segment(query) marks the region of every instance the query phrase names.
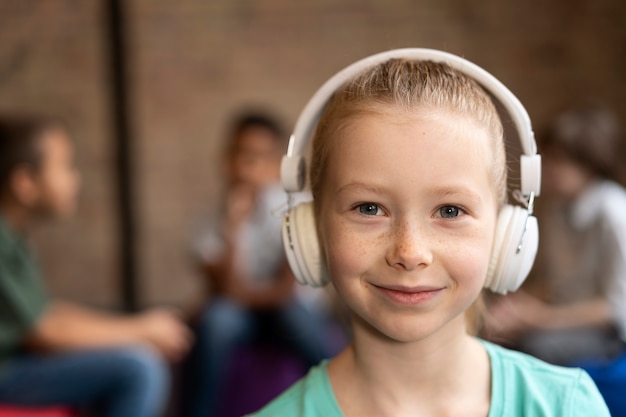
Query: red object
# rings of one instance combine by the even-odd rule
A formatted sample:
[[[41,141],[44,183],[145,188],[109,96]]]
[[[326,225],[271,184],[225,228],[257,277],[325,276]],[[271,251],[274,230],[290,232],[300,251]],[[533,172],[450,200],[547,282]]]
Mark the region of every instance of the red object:
[[[0,417],[78,417],[77,413],[66,407],[23,407],[4,405],[0,405]]]

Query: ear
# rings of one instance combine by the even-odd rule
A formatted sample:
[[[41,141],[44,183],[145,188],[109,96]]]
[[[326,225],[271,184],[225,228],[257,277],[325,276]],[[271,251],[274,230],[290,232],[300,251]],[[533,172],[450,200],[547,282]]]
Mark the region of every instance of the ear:
[[[31,167],[25,166],[20,166],[15,169],[11,175],[9,181],[9,188],[11,193],[17,201],[19,203],[27,207],[32,206],[39,197],[40,193],[40,186],[37,177],[37,175]]]

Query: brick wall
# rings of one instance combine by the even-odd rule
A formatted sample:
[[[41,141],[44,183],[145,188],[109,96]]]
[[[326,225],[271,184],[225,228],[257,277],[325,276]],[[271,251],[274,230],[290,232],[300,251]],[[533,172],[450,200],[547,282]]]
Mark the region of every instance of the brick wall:
[[[626,4],[619,0],[531,0],[526,2],[439,0],[321,0],[317,2],[201,0],[130,0],[124,3],[127,15],[131,109],[136,214],[138,218],[137,251],[142,305],[164,302],[185,305],[197,294],[198,284],[188,244],[198,221],[215,207],[220,181],[220,149],[224,126],[232,112],[247,103],[265,105],[282,115],[290,127],[304,104],[319,85],[340,68],[366,55],[390,48],[416,46],[437,48],[460,54],[485,67],[510,87],[526,106],[536,127],[545,122],[563,105],[592,96],[614,107],[626,123]],[[103,1],[42,0],[25,3],[16,0],[0,4],[0,108],[20,107],[61,110],[76,126],[78,149],[85,180],[81,211],[75,219],[43,229],[37,235],[42,259],[54,292],[102,305],[114,305],[118,302],[117,245],[111,134],[104,31],[102,25]]]
[[[80,200],[80,212],[78,216],[55,224],[43,225],[36,230],[33,237],[42,266],[48,276],[52,292],[86,302],[105,306],[116,305],[118,297],[117,286],[116,219],[113,200],[115,193],[112,180],[112,155],[106,55],[102,36],[101,7],[97,1],[24,1],[0,2],[0,110],[50,113],[64,118],[72,125],[83,185]]]

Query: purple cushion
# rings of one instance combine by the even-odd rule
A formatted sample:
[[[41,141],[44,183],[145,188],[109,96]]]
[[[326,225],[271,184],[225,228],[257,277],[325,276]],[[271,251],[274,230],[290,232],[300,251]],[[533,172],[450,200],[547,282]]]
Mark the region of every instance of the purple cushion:
[[[229,371],[222,388],[220,417],[240,417],[245,414],[250,413],[259,409],[286,389],[306,373],[307,367],[302,361],[292,354],[279,347],[271,345],[254,345],[237,349],[229,366]]]

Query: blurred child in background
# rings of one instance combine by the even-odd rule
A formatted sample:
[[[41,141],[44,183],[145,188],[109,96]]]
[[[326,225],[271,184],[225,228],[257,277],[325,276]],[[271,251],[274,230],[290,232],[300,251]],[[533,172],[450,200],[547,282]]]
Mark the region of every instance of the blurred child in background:
[[[239,116],[232,124],[227,145],[225,165],[226,186],[222,204],[222,211],[208,231],[200,236],[195,249],[208,285],[210,299],[202,311],[197,326],[197,341],[190,359],[193,376],[186,391],[191,397],[184,405],[190,409],[185,415],[195,417],[215,416],[220,408],[218,398],[229,362],[235,349],[260,338],[280,343],[301,358],[307,367],[332,354],[326,331],[324,311],[316,301],[309,298],[311,293],[300,298],[295,288],[295,281],[287,265],[281,242],[281,218],[274,213],[285,204],[286,196],[279,182],[280,160],[285,148],[286,139],[279,123],[273,118],[260,112],[249,112]],[[271,385],[271,375],[266,382]]]
[[[19,117],[0,115],[0,402],[18,405],[63,405],[94,408],[104,417],[154,417],[162,415],[169,393],[169,379],[167,361],[178,361],[187,353],[192,335],[172,311],[164,309],[154,309],[132,316],[118,316],[83,307],[73,303],[55,300],[48,296],[41,275],[27,241],[29,232],[41,223],[70,215],[75,211],[79,179],[74,163],[73,147],[67,130],[59,121],[26,116]]]
[[[553,363],[565,365],[579,364],[588,360],[610,360],[623,352],[626,338],[626,215],[626,190],[617,182],[621,156],[619,145],[621,132],[616,116],[608,109],[597,106],[581,106],[569,110],[558,116],[543,137],[538,138],[543,157],[543,188],[539,219],[542,231],[536,268],[522,290],[499,299],[490,306],[489,337]]]

